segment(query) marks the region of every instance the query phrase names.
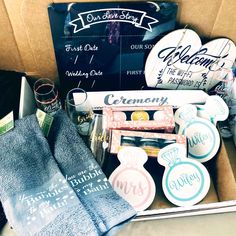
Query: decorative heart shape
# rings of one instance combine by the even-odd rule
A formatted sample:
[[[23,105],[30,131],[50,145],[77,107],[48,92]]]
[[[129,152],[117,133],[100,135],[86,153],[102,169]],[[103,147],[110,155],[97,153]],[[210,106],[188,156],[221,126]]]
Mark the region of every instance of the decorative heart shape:
[[[161,39],[152,49],[148,56],[145,67],[145,72],[146,82],[149,87],[153,87],[169,89],[203,89],[208,90],[215,86],[219,81],[224,79],[235,61],[236,55],[236,48],[234,42],[226,38],[219,38],[202,45],[201,41],[197,33],[189,29],[180,29],[170,33]]]

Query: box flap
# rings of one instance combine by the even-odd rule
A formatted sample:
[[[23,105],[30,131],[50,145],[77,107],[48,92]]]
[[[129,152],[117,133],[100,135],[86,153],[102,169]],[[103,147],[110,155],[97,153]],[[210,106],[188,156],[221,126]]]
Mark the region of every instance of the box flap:
[[[236,183],[234,173],[230,162],[230,158],[235,158],[235,155],[230,157],[227,152],[225,146],[224,142],[223,141],[219,152],[218,157],[216,160],[216,168],[217,174],[215,183],[218,194],[219,200],[222,201],[235,200],[236,196]]]
[[[180,13],[178,21],[179,21],[182,26],[188,25],[188,28],[190,28],[197,32],[200,35],[206,37],[210,37],[211,35],[212,29],[215,23],[215,21],[218,15],[222,0],[208,0],[206,4],[206,0],[187,0],[189,1],[183,0],[179,0],[180,4],[179,9]],[[206,6],[207,3],[207,8]]]
[[[236,13],[236,1],[234,0],[222,0],[222,3],[220,7],[218,12],[217,17],[215,20],[213,28],[212,27],[211,37],[223,37],[221,36],[227,37],[235,42],[236,42],[236,32],[235,28],[236,16],[235,11]],[[208,4],[207,8],[208,10],[208,6],[209,6]]]
[[[0,3],[0,16],[1,14],[0,21],[1,28],[0,39],[0,43],[1,41],[0,48],[0,68],[4,70],[9,70],[24,71],[24,68],[21,62],[21,60],[17,45],[14,36],[11,25],[11,22],[7,13],[3,0],[1,0]]]
[[[21,11],[22,3],[24,1],[13,0],[9,0],[4,2],[11,22],[16,43],[17,43],[18,49],[21,56],[21,61],[24,67],[24,70],[28,72],[31,71],[36,71],[36,62],[34,59],[32,52],[31,45],[29,44],[27,32],[24,25],[24,16],[22,16],[21,13],[24,15],[26,13],[23,11]]]
[[[7,60],[2,60],[0,65],[3,69],[7,67],[14,70],[25,70],[28,74],[46,77],[54,79],[58,76],[52,40],[49,23],[47,8],[52,1],[48,0],[29,1],[15,0],[4,0],[9,17],[9,19],[6,12],[3,12],[3,16],[1,20],[6,27],[5,28],[6,33],[1,35],[3,44],[1,44],[1,58],[6,59]],[[235,0],[207,0],[209,1],[201,0],[197,1],[193,0],[176,0],[179,4],[178,22],[183,26],[187,24],[202,36],[209,37],[224,36],[236,41],[236,31],[232,29],[231,25],[236,19],[235,10],[236,12],[236,4]],[[69,0],[55,0],[52,2],[72,2]],[[1,12],[5,8],[1,0]],[[11,30],[10,24],[13,26]],[[14,35],[15,39],[16,43],[14,41]]]

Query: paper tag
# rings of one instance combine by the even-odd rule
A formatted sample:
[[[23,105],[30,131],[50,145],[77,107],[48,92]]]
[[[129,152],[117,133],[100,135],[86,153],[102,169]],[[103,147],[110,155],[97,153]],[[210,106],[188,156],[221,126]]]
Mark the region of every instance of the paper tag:
[[[220,137],[217,128],[208,120],[201,118],[197,117],[197,109],[195,105],[188,104],[179,108],[175,113],[175,120],[178,125],[179,123],[179,134],[186,135],[188,142],[188,157],[195,159],[201,162],[205,162],[209,160],[215,156],[219,148],[220,144]]]
[[[197,106],[197,115],[202,118],[208,119],[209,120],[214,124],[216,125],[217,122],[226,120],[229,114],[229,109],[227,105],[223,99],[219,96],[217,95],[213,95],[215,96],[209,96],[206,101],[205,105],[201,105]]]
[[[81,103],[81,105],[86,102],[87,98],[87,92],[84,91],[84,92],[82,92],[84,90],[81,90],[81,92],[77,92],[74,92],[73,95],[74,104],[79,106]]]
[[[0,135],[7,133],[9,131],[14,128],[14,122],[13,111],[10,112],[10,113],[5,116],[5,117],[0,120]]]
[[[178,206],[190,206],[195,204],[201,201],[205,197],[209,190],[210,186],[210,177],[208,172],[206,168],[202,164],[197,161],[190,159],[186,158],[186,149],[184,145],[178,144],[172,144],[167,146],[160,150],[157,160],[161,165],[165,166],[165,170],[162,181],[162,185],[164,193],[168,200],[174,204]]]
[[[109,180],[115,191],[127,201],[137,211],[142,211],[149,207],[153,201],[155,196],[156,189],[154,181],[151,176],[148,172],[143,166],[148,159],[146,152],[142,149],[138,147],[123,147],[118,153],[118,157],[120,164],[114,171],[109,178]]]
[[[234,42],[226,38],[219,38],[211,41],[204,45],[203,46],[197,33],[189,29],[179,29],[168,34],[159,41],[158,41],[149,54],[146,61],[145,70],[145,74],[146,82],[149,87],[153,87],[169,89],[200,89],[209,90],[222,80],[224,79],[235,60],[236,56],[236,49]]]
[[[41,127],[42,131],[46,138],[47,136],[48,138],[48,135],[50,131],[51,126],[53,121],[53,117],[50,115],[46,113],[39,109],[37,109],[36,114],[37,120],[38,118],[39,126]]]

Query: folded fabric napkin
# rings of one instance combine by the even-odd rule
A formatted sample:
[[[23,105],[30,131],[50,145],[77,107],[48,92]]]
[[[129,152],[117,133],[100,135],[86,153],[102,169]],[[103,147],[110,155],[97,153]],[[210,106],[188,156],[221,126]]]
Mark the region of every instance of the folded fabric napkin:
[[[54,117],[53,125],[52,125],[48,139],[53,155],[57,162],[61,171],[75,191],[83,204],[88,211],[96,226],[102,235],[113,227],[133,217],[136,213],[134,209],[122,198],[115,192],[106,177],[101,168],[95,160],[94,156],[84,143],[82,139],[77,132],[76,126],[72,123],[64,111],[60,110]]]
[[[26,236],[31,235],[60,236],[99,235],[89,215],[74,192],[61,173],[52,155],[47,141],[43,135],[39,126],[35,115],[31,115],[15,122],[15,128],[4,135],[0,136],[0,196],[8,221],[18,235]]]

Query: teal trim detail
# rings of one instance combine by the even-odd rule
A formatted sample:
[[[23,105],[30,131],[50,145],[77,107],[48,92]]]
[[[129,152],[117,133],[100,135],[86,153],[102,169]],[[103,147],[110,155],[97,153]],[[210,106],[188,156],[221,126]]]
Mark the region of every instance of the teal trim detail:
[[[166,187],[166,188],[169,194],[175,199],[179,201],[184,201],[182,202],[189,201],[190,201],[194,199],[200,195],[201,194],[205,183],[204,182],[204,176],[200,168],[196,164],[189,162],[181,162],[171,167],[167,174],[166,179],[166,183],[165,181]],[[169,176],[172,171],[176,166],[181,165],[187,165],[185,164],[190,165],[194,166],[197,169],[201,176],[202,182],[200,188],[197,193],[190,197],[186,198],[180,198],[175,196],[170,189],[168,185],[168,182]]]
[[[205,109],[197,106],[197,110],[205,110]]]
[[[182,133],[182,135],[185,135],[186,131],[187,128],[193,124],[199,123],[208,128],[209,128],[210,131],[212,135],[213,139],[212,146],[211,146],[209,151],[206,154],[197,156],[198,155],[195,155],[190,152],[189,151],[189,156],[196,159],[201,159],[205,158],[213,151],[215,142],[215,135],[211,127],[203,122],[201,121],[195,121],[193,122],[189,122],[183,130]]]

